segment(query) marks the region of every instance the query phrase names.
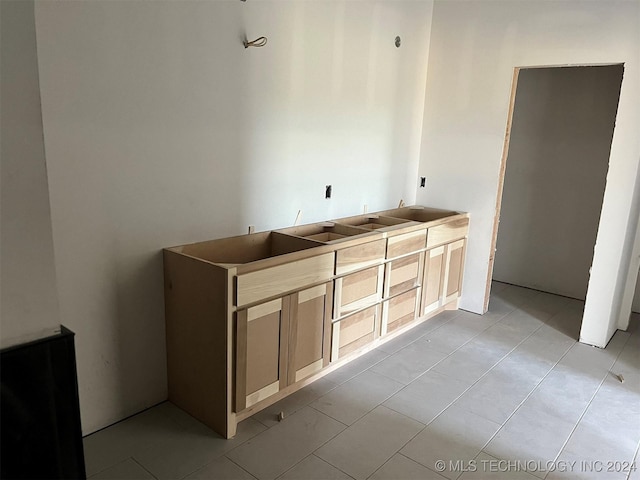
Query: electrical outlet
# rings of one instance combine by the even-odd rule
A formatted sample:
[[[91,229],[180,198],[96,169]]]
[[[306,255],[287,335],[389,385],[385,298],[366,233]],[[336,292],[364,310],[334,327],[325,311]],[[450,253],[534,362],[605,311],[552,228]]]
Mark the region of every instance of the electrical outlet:
[[[420,187],[422,188],[426,187],[426,177],[422,176],[421,178],[420,176]]]
[[[326,185],[325,190],[325,197],[326,199],[330,199],[332,194],[332,186],[330,185]]]

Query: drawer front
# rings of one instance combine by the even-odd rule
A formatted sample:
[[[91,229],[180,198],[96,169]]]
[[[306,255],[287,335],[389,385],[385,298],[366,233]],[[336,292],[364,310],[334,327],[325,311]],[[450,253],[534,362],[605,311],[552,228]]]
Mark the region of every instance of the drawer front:
[[[386,243],[387,239],[381,239],[375,241],[345,248],[337,251],[336,256],[336,261],[335,272],[337,276],[370,266],[378,264],[385,259]]]
[[[425,248],[427,236],[427,229],[408,233],[388,238],[388,241],[386,258],[389,259],[419,251]]]
[[[420,286],[410,291],[397,296],[387,301],[383,302],[382,335],[393,332],[395,330],[414,321],[419,316]]]
[[[419,285],[421,283],[424,252],[421,252],[388,262],[385,267],[385,275],[384,298],[391,297],[409,290]]]
[[[466,237],[468,233],[469,222],[469,218],[464,218],[441,225],[429,228],[428,230],[427,243],[427,248],[429,248],[454,241]]]
[[[384,266],[380,265],[360,271],[339,278],[335,280],[334,318],[339,318],[362,308],[379,302],[382,296]]]
[[[338,321],[333,323],[331,361],[337,360],[360,348],[365,346],[372,342],[379,337],[380,326],[379,305],[375,305],[371,307]]]
[[[272,297],[278,296],[294,290],[299,290],[309,285],[327,281],[332,277],[334,264],[334,253],[324,254],[236,276],[236,306],[242,306]]]

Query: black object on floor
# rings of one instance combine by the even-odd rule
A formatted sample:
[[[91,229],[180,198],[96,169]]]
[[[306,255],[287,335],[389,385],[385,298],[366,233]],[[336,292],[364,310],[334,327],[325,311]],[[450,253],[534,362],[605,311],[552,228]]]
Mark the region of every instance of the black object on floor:
[[[4,349],[0,353],[0,390],[1,396],[0,425],[1,435],[0,470],[2,479],[73,479],[86,478],[81,429],[74,341],[74,333],[62,326],[60,334]]]

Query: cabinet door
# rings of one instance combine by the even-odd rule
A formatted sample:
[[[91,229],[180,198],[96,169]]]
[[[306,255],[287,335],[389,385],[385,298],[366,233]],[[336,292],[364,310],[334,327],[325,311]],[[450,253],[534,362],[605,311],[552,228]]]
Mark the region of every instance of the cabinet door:
[[[287,375],[289,316],[289,296],[237,311],[236,349],[236,394],[235,405],[238,412],[276,393],[287,384]]]
[[[446,258],[446,250],[445,245],[425,251],[425,260],[424,277],[422,289],[422,305],[421,309],[423,315],[427,314],[437,309],[442,305],[443,295],[443,286]]]
[[[446,262],[444,276],[444,304],[457,300],[461,293],[466,243],[465,239],[462,239],[447,245]]]
[[[334,318],[338,318],[377,302],[382,298],[382,293],[384,270],[384,266],[380,265],[341,277],[335,280],[335,303]]]
[[[332,299],[332,282],[291,294],[290,307],[289,352],[288,371],[288,383],[292,384],[319,371],[329,363],[330,355],[331,315]]]

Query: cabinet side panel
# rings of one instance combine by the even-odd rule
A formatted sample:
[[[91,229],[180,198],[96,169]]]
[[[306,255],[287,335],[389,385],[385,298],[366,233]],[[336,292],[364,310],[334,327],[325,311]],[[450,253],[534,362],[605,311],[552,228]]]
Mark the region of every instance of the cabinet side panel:
[[[225,437],[227,432],[227,378],[229,366],[227,360],[227,311],[226,307],[227,271],[214,265],[170,251],[164,250],[165,307],[169,400]]]

